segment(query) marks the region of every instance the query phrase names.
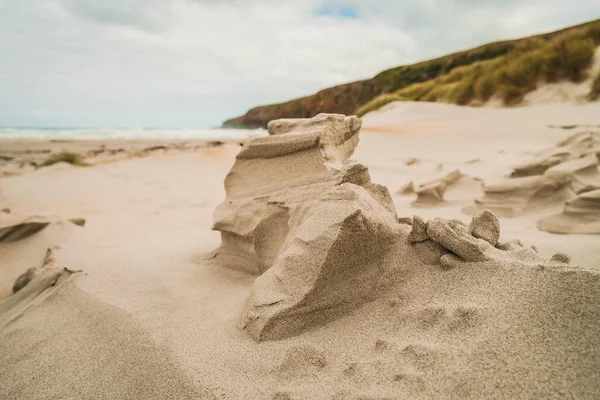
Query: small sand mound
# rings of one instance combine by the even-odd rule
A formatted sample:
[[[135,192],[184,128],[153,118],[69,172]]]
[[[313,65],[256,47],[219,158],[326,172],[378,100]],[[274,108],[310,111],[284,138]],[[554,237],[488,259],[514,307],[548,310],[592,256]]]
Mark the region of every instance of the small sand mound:
[[[540,230],[554,233],[589,234],[600,234],[600,189],[582,193],[574,199],[567,202],[562,212],[544,218],[539,221],[537,225]]]
[[[281,379],[286,379],[301,378],[321,371],[326,365],[326,359],[323,351],[317,349],[310,345],[297,345],[290,348],[286,353],[281,365],[274,370],[274,374]]]

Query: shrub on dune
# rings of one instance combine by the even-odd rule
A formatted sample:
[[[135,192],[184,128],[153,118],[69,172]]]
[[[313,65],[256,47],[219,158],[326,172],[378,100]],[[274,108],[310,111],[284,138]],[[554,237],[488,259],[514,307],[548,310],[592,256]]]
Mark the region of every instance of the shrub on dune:
[[[590,91],[588,97],[590,101],[595,101],[600,99],[600,71],[599,71],[592,83]]]
[[[451,92],[449,100],[453,103],[461,105],[467,105],[473,100],[474,96],[474,89],[475,77],[469,77],[460,82]]]
[[[568,37],[563,39],[554,41],[545,52],[544,74],[547,81],[554,82],[564,79],[570,80],[574,82],[579,82],[585,78],[584,72],[592,63],[595,52],[595,45],[593,39],[572,39]]]
[[[80,154],[72,152],[63,152],[54,154],[45,159],[38,167],[44,167],[53,165],[60,162],[64,162],[72,165],[79,166],[87,166],[88,164],[84,162]]]
[[[474,85],[474,94],[476,98],[480,100],[485,101],[489,100],[495,93],[497,89],[499,81],[498,74],[490,73],[483,76],[479,77],[476,81]]]

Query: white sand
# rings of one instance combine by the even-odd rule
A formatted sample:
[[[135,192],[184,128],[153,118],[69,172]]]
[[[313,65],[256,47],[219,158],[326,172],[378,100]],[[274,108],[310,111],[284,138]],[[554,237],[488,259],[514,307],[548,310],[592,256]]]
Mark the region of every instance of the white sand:
[[[213,210],[226,198],[222,184],[240,147],[233,144],[187,152],[167,152],[85,168],[69,167],[44,170],[0,179],[6,203],[18,215],[47,213],[87,219],[85,227],[51,227],[15,243],[0,243],[0,276],[4,288],[9,287],[19,274],[41,262],[47,247],[56,246],[59,265],[86,271],[48,290],[45,298],[24,297],[34,305],[12,322],[5,321],[16,312],[0,307],[0,398],[278,398],[283,399],[330,398],[593,398],[600,389],[600,279],[598,274],[550,266],[521,268],[519,262],[495,259],[484,263],[466,263],[449,271],[423,264],[405,243],[399,243],[383,263],[390,266],[392,290],[347,315],[295,337],[257,344],[237,326],[255,277],[208,262],[207,255],[221,244],[218,232],[210,231]],[[485,180],[500,178],[536,151],[575,131],[548,127],[548,125],[600,125],[600,104],[506,109],[468,109],[444,104],[393,104],[364,118],[360,143],[353,158],[368,166],[373,181],[387,186],[392,193],[409,181],[422,182],[452,168]],[[511,219],[501,218],[501,240],[518,239],[547,258],[560,251],[571,255],[573,265],[600,271],[600,248],[597,235],[556,235],[536,230],[536,222],[546,211]],[[399,216],[422,215],[426,221],[436,217],[468,219],[460,210],[481,193],[474,193],[431,208],[413,208],[414,196],[392,195]],[[413,156],[423,161],[409,166],[404,163]]]

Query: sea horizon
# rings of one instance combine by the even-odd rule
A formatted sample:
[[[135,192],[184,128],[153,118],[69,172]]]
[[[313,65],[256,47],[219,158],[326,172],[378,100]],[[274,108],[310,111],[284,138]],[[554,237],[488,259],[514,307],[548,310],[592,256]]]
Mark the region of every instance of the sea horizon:
[[[98,127],[0,127],[0,139],[95,139],[198,139],[215,140],[219,139],[228,140],[244,139],[254,136],[262,136],[267,133],[264,129],[241,129],[219,128],[190,128],[120,127],[116,128]]]

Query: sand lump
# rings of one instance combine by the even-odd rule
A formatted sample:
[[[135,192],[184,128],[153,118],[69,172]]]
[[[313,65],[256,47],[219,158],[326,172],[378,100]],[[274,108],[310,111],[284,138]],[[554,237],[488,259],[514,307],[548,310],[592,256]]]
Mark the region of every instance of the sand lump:
[[[516,250],[509,246],[497,246],[500,235],[500,225],[497,217],[490,210],[486,210],[480,214],[474,217],[468,226],[460,220],[453,219],[449,220],[437,218],[427,222],[415,215],[413,219],[412,229],[407,240],[414,248],[422,262],[429,264],[441,265],[448,269],[454,267],[461,262],[477,262],[490,260],[502,256],[501,251]]]
[[[488,210],[484,210],[481,214],[473,218],[469,227],[470,232],[474,237],[485,240],[493,246],[497,244],[500,234],[500,226],[499,221],[495,214]]]

